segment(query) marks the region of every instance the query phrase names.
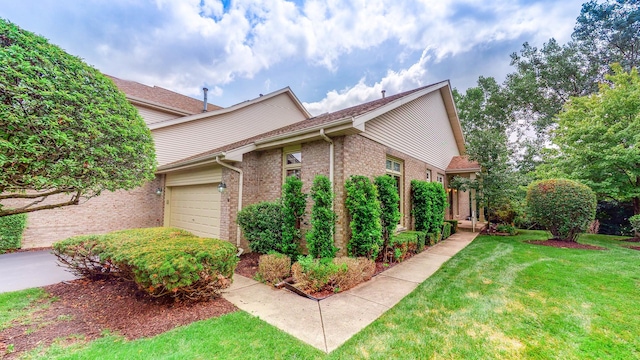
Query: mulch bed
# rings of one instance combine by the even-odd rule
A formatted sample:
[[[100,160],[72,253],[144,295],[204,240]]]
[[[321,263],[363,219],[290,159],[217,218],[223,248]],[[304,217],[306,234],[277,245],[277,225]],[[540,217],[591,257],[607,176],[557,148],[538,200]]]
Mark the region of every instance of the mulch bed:
[[[640,242],[640,238],[638,237],[632,237],[634,238],[629,238],[623,239],[620,241],[629,242]]]
[[[640,251],[640,246],[629,246],[631,247],[627,247],[627,248]]]
[[[87,341],[101,337],[105,329],[121,335],[130,340],[157,335],[179,326],[233,312],[238,309],[232,304],[221,298],[205,302],[191,303],[162,300],[149,297],[137,290],[134,284],[116,280],[90,281],[82,279],[53,285],[43,288],[57,300],[52,302],[49,307],[32,314],[26,325],[18,323],[0,332],[0,359],[11,343],[14,351],[6,355],[6,359],[18,358],[20,354],[40,346],[48,346],[56,339],[79,335]]]
[[[589,250],[608,250],[602,247],[590,245],[567,241],[555,240],[549,239],[551,240],[545,240],[527,241],[527,243],[538,245],[549,246],[559,248],[584,249]]]

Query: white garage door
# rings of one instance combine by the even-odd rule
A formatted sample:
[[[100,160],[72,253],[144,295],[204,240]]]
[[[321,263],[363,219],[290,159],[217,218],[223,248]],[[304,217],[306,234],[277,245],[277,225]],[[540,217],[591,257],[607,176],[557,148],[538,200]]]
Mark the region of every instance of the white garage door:
[[[198,236],[219,238],[220,234],[220,194],[217,189],[218,183],[209,183],[211,184],[180,186],[175,186],[171,187],[170,198],[170,226],[176,227],[190,231]]]

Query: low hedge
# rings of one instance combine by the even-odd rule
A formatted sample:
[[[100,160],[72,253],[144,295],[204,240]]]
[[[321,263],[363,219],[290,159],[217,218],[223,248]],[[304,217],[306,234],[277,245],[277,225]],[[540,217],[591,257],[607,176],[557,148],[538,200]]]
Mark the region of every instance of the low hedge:
[[[315,292],[328,288],[335,292],[344,291],[362,282],[369,280],[375,272],[375,261],[363,257],[353,258],[349,257],[327,258],[316,259],[309,255],[299,257],[297,262],[291,267],[292,275],[297,287],[304,291]]]
[[[73,273],[93,279],[104,277],[118,277],[135,282],[139,288],[154,297],[171,297],[195,301],[206,300],[219,295],[220,290],[229,286],[238,260],[235,246],[228,242],[215,239],[197,237],[186,231],[174,228],[148,228],[118,231],[102,235],[93,235],[73,237],[54,244],[53,251],[61,263],[69,267]]]
[[[458,227],[458,220],[444,220],[445,223],[450,223],[451,225],[451,234],[453,234],[457,233]]]
[[[257,276],[258,280],[273,284],[281,281],[289,277],[291,270],[291,258],[286,255],[278,253],[272,253],[270,254],[262,255],[259,257],[258,270]]]
[[[442,238],[443,240],[446,239],[451,235],[452,231],[452,227],[451,223],[445,222],[444,224],[443,222]]]
[[[0,254],[4,253],[10,250],[20,249],[21,247],[22,236],[26,225],[27,214],[25,213],[1,217],[0,218]]]
[[[427,244],[428,233],[420,231],[406,231],[393,235],[389,247],[394,259],[397,261],[402,261],[412,255],[422,252]]]

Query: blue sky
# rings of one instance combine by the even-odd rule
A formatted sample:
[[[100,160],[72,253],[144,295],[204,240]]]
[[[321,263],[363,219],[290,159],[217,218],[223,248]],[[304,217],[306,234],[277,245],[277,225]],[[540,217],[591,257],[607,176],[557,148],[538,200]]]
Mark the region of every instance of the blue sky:
[[[19,1],[2,0],[0,16],[43,36],[107,74],[165,88],[199,98],[203,86],[209,87],[209,101],[224,107],[288,86],[313,114],[336,110],[378,98],[382,89],[389,95],[449,78],[453,87],[463,90],[475,84],[478,76],[494,76],[499,82],[511,71],[509,55],[527,42],[538,47],[553,37],[563,44],[569,40],[583,1],[435,0],[409,1],[369,0],[287,1],[279,0],[53,0]]]

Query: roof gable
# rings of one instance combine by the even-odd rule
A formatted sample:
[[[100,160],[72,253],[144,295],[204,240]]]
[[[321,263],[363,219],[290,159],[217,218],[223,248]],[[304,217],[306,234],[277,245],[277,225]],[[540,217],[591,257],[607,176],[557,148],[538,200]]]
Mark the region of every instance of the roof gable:
[[[327,113],[283,127],[226,145],[159,167],[160,172],[188,165],[193,164],[229,154],[241,155],[259,148],[268,148],[270,143],[281,145],[288,139],[292,142],[304,139],[310,141],[321,137],[319,129],[330,136],[332,131],[324,131],[330,128],[334,129],[333,135],[362,132],[366,122],[425,95],[438,91],[443,98],[450,124],[460,153],[464,153],[464,140],[460,124],[454,104],[449,82],[443,81],[358,105],[330,113]]]

